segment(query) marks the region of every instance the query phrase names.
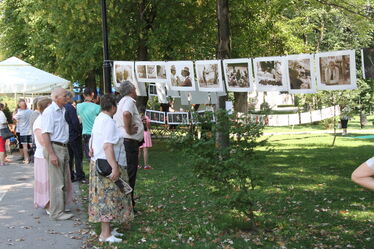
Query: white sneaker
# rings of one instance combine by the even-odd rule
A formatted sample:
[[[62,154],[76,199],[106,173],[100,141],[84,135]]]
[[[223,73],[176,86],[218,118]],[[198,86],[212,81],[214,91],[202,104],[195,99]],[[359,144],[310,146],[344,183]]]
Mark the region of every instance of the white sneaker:
[[[47,215],[50,215],[50,211],[47,209],[45,209]]]
[[[124,234],[117,231],[118,228],[114,228],[111,233],[111,235],[120,237],[124,235]]]
[[[123,242],[122,241],[122,239],[118,238],[114,237],[116,236],[111,235],[111,236],[105,239],[104,239],[101,237],[99,237],[99,241],[102,242],[117,243]]]

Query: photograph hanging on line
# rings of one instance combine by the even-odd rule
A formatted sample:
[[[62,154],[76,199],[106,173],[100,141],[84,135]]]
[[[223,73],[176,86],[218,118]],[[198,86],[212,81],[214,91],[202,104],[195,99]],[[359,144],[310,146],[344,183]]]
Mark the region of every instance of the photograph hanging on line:
[[[168,124],[189,124],[189,116],[188,118],[189,113],[187,112],[168,112],[167,115]]]
[[[328,52],[322,53],[316,53],[315,58],[317,65],[317,86],[318,90],[338,90],[355,89],[357,88],[356,79],[355,50],[345,50],[343,51]]]
[[[118,86],[118,84],[127,80],[133,83],[134,81],[134,62],[132,61],[114,61],[113,66],[113,80],[115,84],[115,86]]]
[[[148,85],[148,95],[151,96],[157,96],[157,88],[155,83],[151,83],[149,84]]]
[[[227,60],[223,60],[224,72],[225,80],[228,91],[239,92],[249,92],[253,91],[253,87],[252,68],[251,59],[229,59]]]
[[[172,91],[195,91],[195,79],[193,66],[193,62],[191,61],[171,61],[166,63],[166,68],[167,84]]]
[[[136,61],[135,64],[135,68],[137,80],[140,82],[162,82],[166,80],[166,73],[165,68],[166,62],[160,61]]]
[[[304,55],[291,55],[286,57],[286,69],[287,67],[286,76],[286,80],[288,87],[290,93],[316,93],[315,80],[314,64],[313,55],[306,54]]]
[[[146,110],[145,115],[149,117],[150,121],[153,123],[161,123],[161,124],[165,123],[165,113],[160,111],[148,110]]]
[[[366,48],[361,50],[362,62],[363,79],[374,79],[374,48]]]
[[[147,90],[145,84],[143,83],[138,82],[135,77],[134,70],[134,62],[132,61],[114,61],[113,66],[113,81],[115,86],[118,86],[118,84],[127,80],[128,80],[135,85],[137,94],[139,96],[147,96]]]
[[[196,61],[195,64],[196,71],[197,75],[198,87],[199,91],[208,92],[223,92],[224,90],[222,79],[221,61],[219,60],[207,60],[205,61]]]
[[[285,81],[286,77],[285,76],[285,63],[283,57],[261,57],[259,58],[255,58],[253,64],[254,62],[254,69],[256,89],[258,91],[287,91],[287,85]]]

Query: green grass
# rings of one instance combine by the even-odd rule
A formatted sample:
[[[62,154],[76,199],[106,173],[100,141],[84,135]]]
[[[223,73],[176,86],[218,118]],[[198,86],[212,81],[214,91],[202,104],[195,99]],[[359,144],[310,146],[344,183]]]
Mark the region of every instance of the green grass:
[[[350,181],[350,174],[359,164],[373,155],[373,139],[351,139],[338,136],[334,147],[330,147],[334,136],[326,134],[320,135],[281,135],[269,137],[269,141],[273,148],[272,152],[267,154],[266,162],[254,171],[261,177],[260,186],[254,191],[257,199],[256,211],[259,230],[256,234],[244,230],[245,220],[228,208],[217,204],[215,197],[211,196],[206,183],[196,178],[190,168],[186,167],[182,156],[177,147],[170,151],[162,140],[154,140],[154,146],[150,151],[150,161],[155,170],[138,170],[136,192],[140,197],[136,207],[143,213],[137,216],[126,233],[125,240],[117,248],[283,248],[335,248],[372,248],[374,211],[373,193],[362,189]],[[104,244],[94,243],[101,248],[105,248]],[[94,229],[99,232],[97,224]],[[260,150],[259,154],[266,153]]]

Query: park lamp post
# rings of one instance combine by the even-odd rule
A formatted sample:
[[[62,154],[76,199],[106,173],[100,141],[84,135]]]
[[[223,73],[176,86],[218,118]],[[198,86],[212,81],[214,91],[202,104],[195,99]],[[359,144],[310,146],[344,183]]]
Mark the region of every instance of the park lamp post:
[[[102,26],[103,46],[103,59],[104,57],[103,66],[103,71],[104,91],[106,93],[110,93],[112,92],[111,81],[111,63],[109,59],[108,38],[107,17],[106,0],[101,0],[102,20]]]

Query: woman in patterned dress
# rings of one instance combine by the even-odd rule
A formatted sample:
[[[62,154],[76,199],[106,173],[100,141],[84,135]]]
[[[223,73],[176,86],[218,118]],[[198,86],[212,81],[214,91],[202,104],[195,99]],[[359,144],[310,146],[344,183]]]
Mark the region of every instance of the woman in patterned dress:
[[[120,176],[126,181],[128,180],[126,168],[126,157],[123,142],[122,133],[118,130],[112,117],[117,110],[115,98],[110,95],[105,95],[101,97],[101,107],[102,111],[96,118],[93,126],[90,144],[90,152],[92,155],[90,165],[90,175],[89,196],[90,200],[88,213],[90,222],[101,222],[101,233],[98,241],[111,243],[123,241],[115,236],[123,236],[115,230],[111,230],[110,223],[114,222],[119,223],[126,223],[133,219],[133,210],[130,195],[126,195],[113,183],[118,180]],[[106,159],[112,168],[112,174],[108,177],[101,176],[97,173],[95,164],[97,159]]]

